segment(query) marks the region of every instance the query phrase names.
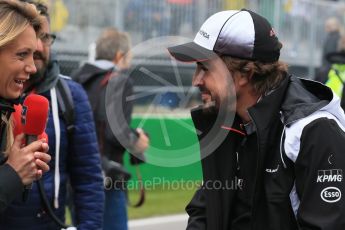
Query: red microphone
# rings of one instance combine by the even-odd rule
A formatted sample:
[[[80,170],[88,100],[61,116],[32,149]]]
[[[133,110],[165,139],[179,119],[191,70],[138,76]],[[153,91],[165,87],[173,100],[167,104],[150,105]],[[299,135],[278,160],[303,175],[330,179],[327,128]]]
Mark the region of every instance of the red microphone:
[[[27,145],[37,140],[39,135],[41,135],[45,130],[46,125],[47,121],[49,108],[49,104],[48,100],[44,97],[39,95],[33,94],[29,94],[25,99],[23,103],[21,115],[21,123],[23,132],[25,135],[26,145]],[[26,201],[28,197],[28,190],[32,188],[32,184],[25,186],[25,190],[23,194],[23,200]]]
[[[21,122],[22,105],[20,104],[16,105],[14,105],[15,112],[12,113],[14,129],[13,128],[13,133],[14,137],[15,137],[20,134],[23,133],[23,130]]]
[[[37,140],[37,137],[42,134],[45,130],[47,121],[49,108],[49,104],[48,100],[44,97],[39,95],[34,94],[30,94],[30,95],[26,97],[23,103],[21,115],[21,119],[22,129],[26,137],[26,143],[27,145]]]
[[[14,137],[15,137],[20,134],[23,133],[23,129],[21,121],[22,105],[20,104],[16,105],[14,105],[15,112],[12,114],[13,118],[14,129],[13,130]],[[37,136],[37,139],[45,139],[48,144],[48,135],[44,132]],[[25,140],[23,140],[23,144],[25,145],[26,144]]]

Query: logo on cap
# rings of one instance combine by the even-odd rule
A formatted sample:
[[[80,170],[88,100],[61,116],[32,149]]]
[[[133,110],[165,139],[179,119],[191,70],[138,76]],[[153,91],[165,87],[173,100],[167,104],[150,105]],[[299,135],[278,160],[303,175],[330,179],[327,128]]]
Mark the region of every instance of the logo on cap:
[[[208,39],[209,39],[209,34],[206,32],[202,30],[200,30],[199,33],[204,37]]]

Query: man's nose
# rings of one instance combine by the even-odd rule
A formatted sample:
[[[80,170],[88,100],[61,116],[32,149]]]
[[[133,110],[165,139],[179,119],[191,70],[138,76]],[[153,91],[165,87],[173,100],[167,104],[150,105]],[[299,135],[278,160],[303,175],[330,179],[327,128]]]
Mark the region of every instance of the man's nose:
[[[25,71],[30,74],[33,74],[37,72],[37,69],[34,63],[33,55],[32,57],[31,55],[30,59],[25,67]]]
[[[194,86],[199,86],[203,84],[203,73],[199,72],[200,73],[195,73],[193,77],[192,84]]]
[[[43,50],[43,43],[41,39],[37,39],[37,48],[36,52],[42,52]]]

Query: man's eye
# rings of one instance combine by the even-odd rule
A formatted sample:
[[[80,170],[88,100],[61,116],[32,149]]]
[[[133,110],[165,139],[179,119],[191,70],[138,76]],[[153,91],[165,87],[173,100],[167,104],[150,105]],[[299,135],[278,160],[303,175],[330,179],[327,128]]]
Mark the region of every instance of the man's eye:
[[[204,65],[198,64],[198,69],[204,71],[208,71],[208,68]]]
[[[49,37],[48,33],[47,35],[46,33],[45,35],[41,37],[42,41],[46,41]]]
[[[201,70],[206,71],[208,71],[208,68],[204,66],[201,66]]]

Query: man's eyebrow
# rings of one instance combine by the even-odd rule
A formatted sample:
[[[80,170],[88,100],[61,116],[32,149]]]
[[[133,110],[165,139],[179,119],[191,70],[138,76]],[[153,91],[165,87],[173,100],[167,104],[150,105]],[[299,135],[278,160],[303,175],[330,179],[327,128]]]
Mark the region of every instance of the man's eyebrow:
[[[196,62],[196,64],[202,67],[207,68],[207,67],[204,63],[200,62]]]

